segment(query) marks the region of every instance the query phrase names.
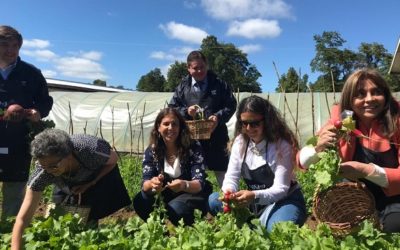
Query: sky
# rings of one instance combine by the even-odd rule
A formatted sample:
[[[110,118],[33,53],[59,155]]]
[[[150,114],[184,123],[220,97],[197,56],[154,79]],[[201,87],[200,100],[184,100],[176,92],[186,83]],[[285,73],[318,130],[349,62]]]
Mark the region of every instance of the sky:
[[[278,82],[277,74],[284,74],[291,66],[303,75],[307,73],[313,82],[320,72],[311,72],[310,62],[315,55],[315,44],[313,37],[327,31],[337,31],[346,42],[342,47],[356,51],[362,42],[383,44],[389,53],[394,54],[400,34],[400,0],[228,0],[67,0],[14,0],[1,2],[0,24],[13,26],[23,35],[24,43],[20,51],[21,58],[39,68],[47,78],[89,83],[97,79],[105,80],[108,86],[121,86],[135,90],[140,77],[159,67],[166,77],[169,65],[177,61],[186,61],[186,57],[189,52],[200,48],[202,39],[209,35],[216,36],[219,43],[231,43],[246,53],[250,63],[255,65],[262,75],[258,80],[263,92],[274,92]]]

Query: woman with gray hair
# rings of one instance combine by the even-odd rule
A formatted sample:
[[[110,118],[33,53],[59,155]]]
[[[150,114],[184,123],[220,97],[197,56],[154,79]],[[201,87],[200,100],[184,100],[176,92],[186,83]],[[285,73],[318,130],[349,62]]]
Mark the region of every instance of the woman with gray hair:
[[[81,194],[81,205],[91,206],[91,209],[88,220],[96,222],[99,219],[109,215],[121,208],[130,204],[130,199],[120,174],[117,164],[117,155],[115,151],[111,149],[110,144],[103,139],[88,135],[69,135],[64,131],[56,129],[47,129],[36,136],[31,144],[31,153],[33,158],[36,159],[35,168],[28,181],[26,194],[22,205],[15,222],[12,234],[12,249],[19,249],[24,228],[29,224],[37,208],[45,187],[51,184],[55,185],[53,199],[55,203],[59,203],[63,201],[66,196]]]

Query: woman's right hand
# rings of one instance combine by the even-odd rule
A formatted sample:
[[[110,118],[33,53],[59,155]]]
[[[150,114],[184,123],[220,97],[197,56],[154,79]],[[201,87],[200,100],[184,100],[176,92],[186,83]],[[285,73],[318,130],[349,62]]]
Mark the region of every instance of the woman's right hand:
[[[160,192],[163,190],[163,186],[164,176],[162,174],[158,174],[160,175],[154,177],[151,179],[150,180],[150,189],[152,193]]]
[[[327,148],[332,146],[336,146],[337,141],[338,137],[338,129],[332,124],[328,124],[322,128],[318,135],[318,139],[317,144],[315,147],[316,152],[321,152],[325,150]]]

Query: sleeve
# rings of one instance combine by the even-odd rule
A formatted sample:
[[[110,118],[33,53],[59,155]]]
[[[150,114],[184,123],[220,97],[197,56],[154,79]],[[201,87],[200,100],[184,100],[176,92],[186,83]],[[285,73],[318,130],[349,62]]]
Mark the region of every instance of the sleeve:
[[[145,151],[142,164],[142,186],[144,181],[149,180],[159,174],[159,172],[156,165],[152,151],[150,147],[148,147]]]
[[[319,158],[317,153],[313,145],[305,145],[297,154],[297,158],[298,164],[301,168],[306,169],[308,169],[310,165],[311,165],[319,161]]]
[[[191,119],[187,112],[188,108],[185,100],[184,91],[184,85],[185,81],[182,81],[176,88],[172,97],[168,105],[168,107],[170,107],[174,108],[186,119]]]
[[[218,121],[220,121],[220,123],[227,123],[236,111],[237,103],[236,99],[233,94],[233,92],[230,85],[223,81],[221,81],[222,89],[221,94],[222,92],[221,100],[223,100],[223,105],[222,109],[218,110],[215,114],[218,118]]]
[[[192,180],[197,180],[200,182],[202,189],[204,188],[206,181],[206,177],[207,177],[204,164],[204,160],[203,151],[201,146],[199,142],[196,141],[192,146],[190,150],[190,158],[189,162],[191,171],[191,176]]]
[[[53,183],[54,183],[55,177],[47,172],[37,164],[36,163],[35,168],[31,174],[27,183],[27,187],[36,192],[43,192],[47,186]]]
[[[261,190],[254,190],[256,199],[259,199],[258,203],[265,205],[271,204],[285,198],[288,192],[293,176],[293,171],[294,167],[293,160],[294,153],[292,148],[290,144],[285,141],[281,141],[276,143],[274,149],[270,146],[268,154],[274,157],[274,159],[266,159],[270,162],[276,161],[275,162],[276,165],[274,169],[274,173],[275,175],[273,185],[269,188]]]
[[[297,152],[296,159],[297,166],[298,166],[302,169],[308,169],[310,165],[315,163],[319,161],[319,158],[315,149],[313,145],[305,145],[302,149]],[[331,111],[331,116],[329,120],[321,127],[317,133],[317,136],[323,128],[328,125],[333,123],[340,118],[340,109],[339,105],[333,105]]]
[[[40,73],[39,69],[36,78],[36,87],[35,92],[33,96],[34,100],[34,108],[38,110],[40,113],[42,118],[47,116],[49,113],[52,107],[53,103],[53,99],[49,94],[46,80],[45,79],[41,72]]]
[[[242,160],[243,160],[241,155],[240,150],[244,142],[241,136],[238,136],[234,141],[231,151],[229,162],[223,183],[222,188],[223,192],[230,190],[234,192],[238,191],[239,186],[239,182],[241,175],[241,168]]]

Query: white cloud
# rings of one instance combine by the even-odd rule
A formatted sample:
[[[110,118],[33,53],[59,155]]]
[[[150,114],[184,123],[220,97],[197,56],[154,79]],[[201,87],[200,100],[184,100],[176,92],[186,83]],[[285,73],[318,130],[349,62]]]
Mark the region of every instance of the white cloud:
[[[155,52],[151,52],[150,57],[151,58],[159,60],[167,60],[171,61],[174,60],[175,56],[162,51],[153,51]]]
[[[288,18],[292,17],[291,10],[291,6],[287,4],[284,0],[234,0],[236,1],[228,0],[202,0],[202,5],[207,13],[212,17],[216,19],[227,20],[239,19],[256,18],[264,18],[268,17],[281,18]]]
[[[58,75],[56,71],[50,70],[43,70],[41,71],[45,78],[54,78]]]
[[[274,20],[268,21],[270,20],[258,19],[250,19],[242,22],[238,21],[235,21],[231,23],[227,32],[227,35],[232,36],[240,36],[252,39],[259,37],[266,37],[271,38],[279,36],[281,32],[281,28],[279,26],[278,22]]]
[[[58,57],[57,56],[54,52],[53,52],[49,50],[29,50],[21,49],[20,52],[23,56],[24,55],[32,57],[37,60],[43,62],[50,61]]]
[[[36,39],[33,39],[29,40],[24,40],[23,42],[23,46],[21,47],[25,48],[42,49],[46,48],[50,46],[50,42],[46,40]]]
[[[184,47],[176,47],[171,49],[167,52],[161,51],[155,51],[151,52],[150,57],[150,58],[160,60],[164,60],[173,62],[177,61],[181,61],[186,62],[186,58],[189,53],[194,50],[196,50],[194,48],[186,46],[182,46]]]
[[[86,79],[92,80],[95,79],[102,79],[104,80],[109,78],[105,72],[102,66],[97,62],[85,58],[73,57],[64,57],[57,60],[55,67],[60,73],[62,75],[70,77]]]
[[[173,39],[177,39],[185,42],[197,44],[201,44],[202,40],[209,35],[204,30],[194,27],[188,26],[184,24],[177,23],[172,21],[166,24],[161,24],[159,25],[160,29],[162,29],[167,36]]]
[[[91,51],[87,52],[81,52],[81,56],[84,58],[91,60],[97,61],[101,60],[102,56],[102,53],[97,51]]]
[[[262,50],[262,46],[258,44],[248,44],[246,45],[240,46],[239,49],[243,52],[247,54],[253,53]]]
[[[96,51],[87,51],[69,52],[74,56],[61,56],[48,49],[43,49],[50,46],[50,42],[45,40],[38,39],[24,40],[24,47],[20,50],[20,54],[22,55],[31,57],[40,62],[45,62],[50,63],[49,67],[54,67],[54,69],[47,69],[42,71],[43,75],[50,78],[61,75],[62,76],[93,80],[98,79],[108,79],[109,77],[99,62],[102,58],[103,53]]]

